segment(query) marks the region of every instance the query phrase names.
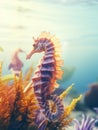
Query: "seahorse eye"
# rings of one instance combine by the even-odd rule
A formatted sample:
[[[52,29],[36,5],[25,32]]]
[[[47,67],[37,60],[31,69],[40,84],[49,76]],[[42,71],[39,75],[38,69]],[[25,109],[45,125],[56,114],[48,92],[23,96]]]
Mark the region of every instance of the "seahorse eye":
[[[33,47],[35,47],[35,44],[33,44]]]
[[[35,44],[33,44],[34,49],[36,49],[37,45]]]

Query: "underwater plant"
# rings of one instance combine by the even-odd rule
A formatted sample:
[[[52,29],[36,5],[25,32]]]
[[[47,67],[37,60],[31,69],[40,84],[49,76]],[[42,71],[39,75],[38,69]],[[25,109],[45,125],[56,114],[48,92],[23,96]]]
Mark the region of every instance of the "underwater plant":
[[[97,121],[98,120],[85,115],[82,115],[82,119],[81,123],[76,119],[74,119],[75,127],[76,130],[93,130],[94,126],[95,128],[95,124]]]
[[[31,121],[34,116],[34,109],[37,109],[38,107],[39,106],[35,104],[37,103],[34,95],[32,91],[32,96],[28,91],[28,96],[26,91],[24,94],[24,90],[25,86],[30,78],[32,70],[31,66],[30,69],[26,75],[25,77],[24,75],[24,81],[22,78],[22,74],[21,72],[18,78],[15,75],[13,79],[14,79],[13,83],[10,85],[9,86],[8,82],[4,82],[4,81],[8,81],[11,79],[7,76],[5,77],[9,79],[4,80],[2,77],[1,71],[2,67],[0,69],[0,130],[22,130],[27,130],[28,124],[30,124],[30,119]]]

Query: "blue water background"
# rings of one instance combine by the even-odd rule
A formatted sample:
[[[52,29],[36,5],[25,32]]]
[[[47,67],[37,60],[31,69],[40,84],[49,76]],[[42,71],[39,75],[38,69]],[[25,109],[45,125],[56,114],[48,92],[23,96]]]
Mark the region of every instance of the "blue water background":
[[[2,46],[4,50],[4,52],[0,52],[0,60],[4,62],[3,65],[3,75],[5,75],[11,73],[8,69],[8,65],[9,65],[12,52],[13,51],[17,48],[20,47],[26,51],[27,54],[32,48],[33,40],[32,41],[32,36],[37,37],[41,31],[48,31],[55,35],[60,39],[62,46],[62,57],[64,61],[64,66],[72,66],[76,68],[74,73],[70,80],[62,82],[60,87],[63,88],[67,88],[67,86],[73,83],[75,83],[75,88],[79,93],[83,93],[84,92],[88,89],[88,85],[91,83],[98,81],[98,1],[96,0],[79,0],[81,1],[75,0],[49,0],[51,1],[45,0],[9,0],[5,1],[0,1],[0,46]],[[29,61],[26,61],[26,54],[25,53],[19,55],[23,62],[24,62],[24,66],[23,70],[24,74],[32,62],[35,70],[35,67],[38,63],[39,59],[43,56],[41,55],[42,54],[33,56]]]

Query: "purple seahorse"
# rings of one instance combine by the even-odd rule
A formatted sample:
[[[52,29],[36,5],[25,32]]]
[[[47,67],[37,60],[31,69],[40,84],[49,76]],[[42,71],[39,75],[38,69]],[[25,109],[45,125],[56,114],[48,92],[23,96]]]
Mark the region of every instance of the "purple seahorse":
[[[23,64],[22,61],[19,59],[18,54],[21,52],[25,52],[23,50],[19,48],[19,49],[16,50],[13,54],[11,59],[11,63],[10,63],[8,68],[12,70],[12,71],[15,75],[19,76],[19,74],[21,70],[22,66],[23,68]]]
[[[64,111],[64,106],[61,100],[57,95],[53,95],[52,93],[53,93],[55,89],[58,85],[56,82],[56,80],[61,79],[62,75],[62,70],[60,69],[62,65],[62,61],[60,57],[59,42],[59,41],[55,36],[51,36],[50,33],[46,32],[42,32],[40,36],[35,40],[34,39],[35,43],[34,42],[33,47],[34,49],[27,55],[27,59],[30,59],[33,54],[36,53],[44,52],[45,54],[43,57],[43,58],[38,66],[36,72],[35,70],[35,75],[32,79],[34,90],[36,96],[40,107],[39,113],[37,116],[38,119],[37,124],[39,124],[39,130],[44,130],[46,126],[45,127],[46,120],[52,121],[56,120],[61,116]],[[56,111],[54,112],[51,111],[48,100],[52,100],[55,103],[56,107]]]

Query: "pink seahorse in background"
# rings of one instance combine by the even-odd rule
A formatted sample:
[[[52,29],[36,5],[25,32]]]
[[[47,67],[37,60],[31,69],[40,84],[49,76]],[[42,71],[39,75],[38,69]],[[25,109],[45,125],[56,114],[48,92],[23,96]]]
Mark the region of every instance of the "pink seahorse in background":
[[[57,85],[56,80],[61,79],[63,73],[61,69],[60,69],[62,65],[62,61],[60,55],[60,48],[59,41],[55,36],[51,36],[50,33],[46,32],[42,32],[40,36],[35,40],[34,39],[35,43],[34,42],[33,47],[34,49],[28,54],[26,58],[29,59],[30,59],[33,54],[36,53],[44,52],[45,54],[43,58],[38,66],[34,76],[32,79],[33,84],[32,87],[34,88],[34,92],[38,101],[40,108],[40,109],[37,114],[36,120],[36,124],[37,124],[39,130],[45,130],[47,124],[47,120],[52,121],[54,121],[58,119],[63,114],[64,110],[64,106],[61,100],[58,96],[53,94],[54,90],[58,87],[58,83]],[[49,107],[49,102],[50,100],[53,101],[56,106],[56,111],[54,112],[52,112],[50,106]]]
[[[19,48],[20,49],[18,49],[15,51],[14,52],[12,55],[11,62],[8,67],[8,69],[11,69],[13,74],[17,75],[18,76],[19,76],[19,72],[20,73],[23,66],[23,64],[21,60],[20,61],[18,54],[21,52],[25,52],[23,50]]]

